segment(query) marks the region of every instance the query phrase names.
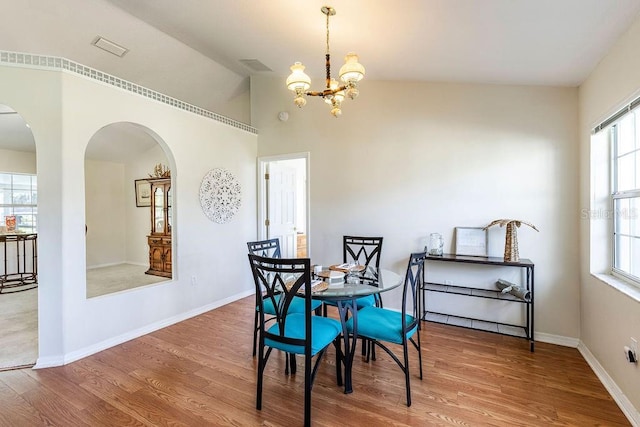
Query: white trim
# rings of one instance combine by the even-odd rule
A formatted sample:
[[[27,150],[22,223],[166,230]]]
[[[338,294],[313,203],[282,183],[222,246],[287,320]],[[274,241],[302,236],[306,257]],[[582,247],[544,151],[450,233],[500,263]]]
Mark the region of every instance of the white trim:
[[[310,197],[310,152],[299,152],[279,155],[267,156],[257,158],[257,204],[257,224],[256,235],[258,239],[267,239],[264,225],[267,213],[266,211],[267,191],[264,176],[267,170],[267,163],[274,161],[305,159],[306,175],[306,216],[305,221],[307,240],[307,257],[311,258],[311,241],[312,237],[310,231]]]
[[[610,286],[623,294],[631,298],[637,302],[640,302],[640,288],[629,283],[610,274],[596,273],[591,273],[592,276],[604,283]]]
[[[574,338],[570,337],[555,335],[546,333],[536,332],[534,336],[535,341],[558,345],[573,348],[577,348],[580,342],[578,338]]]
[[[53,70],[71,73],[131,92],[144,97],[214,120],[247,132],[257,135],[259,131],[251,126],[230,118],[204,109],[120,78],[62,57],[50,56],[0,50],[0,65],[45,70]]]
[[[178,315],[168,318],[109,339],[69,353],[54,357],[38,358],[37,362],[33,369],[40,369],[65,365],[91,355],[123,343],[158,330],[172,325],[220,307],[254,294],[255,290],[243,292]]]
[[[640,427],[640,413],[633,405],[614,381],[608,374],[589,350],[582,341],[579,341],[578,349],[591,368],[630,422],[635,427]]]

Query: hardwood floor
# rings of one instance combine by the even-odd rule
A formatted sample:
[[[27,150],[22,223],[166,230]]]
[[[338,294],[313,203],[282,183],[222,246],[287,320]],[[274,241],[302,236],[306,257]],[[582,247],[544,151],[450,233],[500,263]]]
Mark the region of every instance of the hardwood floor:
[[[250,297],[61,367],[37,370],[26,369],[0,372],[0,426],[209,426],[224,425],[247,426],[302,426],[303,416],[303,375],[284,376],[284,356],[274,353],[266,369],[262,411],[255,410],[256,361],[251,355],[254,297]],[[424,380],[418,378],[416,351],[411,354],[412,407],[405,407],[404,375],[387,355],[379,350],[377,362],[365,363],[358,354],[354,363],[354,393],[345,395],[335,381],[334,351],[331,346],[318,372],[312,395],[312,420],[316,426],[427,426],[431,425],[480,426],[586,426],[591,425],[626,426],[631,425],[577,350],[538,342],[535,353],[530,353],[526,340],[425,322],[422,333]]]

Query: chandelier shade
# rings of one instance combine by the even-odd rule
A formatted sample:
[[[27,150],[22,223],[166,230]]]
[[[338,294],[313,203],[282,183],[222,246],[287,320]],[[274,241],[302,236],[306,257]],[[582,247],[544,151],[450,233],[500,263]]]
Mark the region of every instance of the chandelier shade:
[[[309,76],[304,72],[305,66],[300,63],[301,62],[297,62],[289,68],[293,71],[286,81],[287,88],[294,91],[300,89],[304,91],[310,88],[310,84],[311,80]]]
[[[286,80],[286,84],[287,88],[295,93],[294,104],[300,108],[306,105],[306,101],[305,96],[318,96],[324,99],[325,102],[331,106],[330,112],[334,117],[338,117],[342,114],[341,105],[346,96],[353,100],[358,96],[359,92],[356,84],[365,77],[365,69],[363,65],[359,63],[357,54],[351,52],[346,55],[345,60],[345,64],[339,69],[339,77],[343,84],[339,82],[331,77],[331,71],[329,41],[329,17],[336,14],[335,9],[329,6],[323,6],[321,9],[322,13],[326,15],[326,88],[322,91],[309,91],[311,84],[311,79],[304,71],[306,67],[299,62],[296,62],[290,67],[291,73]]]

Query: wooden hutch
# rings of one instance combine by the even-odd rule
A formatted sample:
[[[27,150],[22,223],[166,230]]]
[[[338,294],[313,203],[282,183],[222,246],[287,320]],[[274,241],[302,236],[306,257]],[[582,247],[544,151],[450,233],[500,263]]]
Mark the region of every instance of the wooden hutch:
[[[150,183],[151,191],[151,204],[150,208],[151,226],[151,232],[148,236],[149,254],[149,268],[146,272],[146,274],[172,278],[172,242],[171,229],[172,213],[171,206],[172,202],[171,187],[171,177],[166,178],[150,178],[146,180]]]

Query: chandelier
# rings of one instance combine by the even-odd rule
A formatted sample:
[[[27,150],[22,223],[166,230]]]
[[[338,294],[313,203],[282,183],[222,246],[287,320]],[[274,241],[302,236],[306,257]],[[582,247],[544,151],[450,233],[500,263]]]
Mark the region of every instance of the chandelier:
[[[331,71],[329,41],[329,17],[336,14],[335,8],[328,6],[323,6],[321,10],[326,16],[326,88],[322,91],[308,91],[311,85],[311,78],[304,72],[305,66],[299,62],[295,62],[290,68],[292,72],[286,81],[287,88],[295,93],[294,104],[300,108],[306,104],[306,100],[303,95],[310,96],[318,96],[323,98],[325,102],[331,106],[331,114],[337,118],[342,114],[341,105],[346,96],[353,100],[358,96],[359,92],[356,84],[365,76],[365,68],[358,61],[358,56],[354,53],[348,53],[345,58],[345,64],[339,69],[339,76],[343,83],[342,85],[336,80],[331,78]]]

